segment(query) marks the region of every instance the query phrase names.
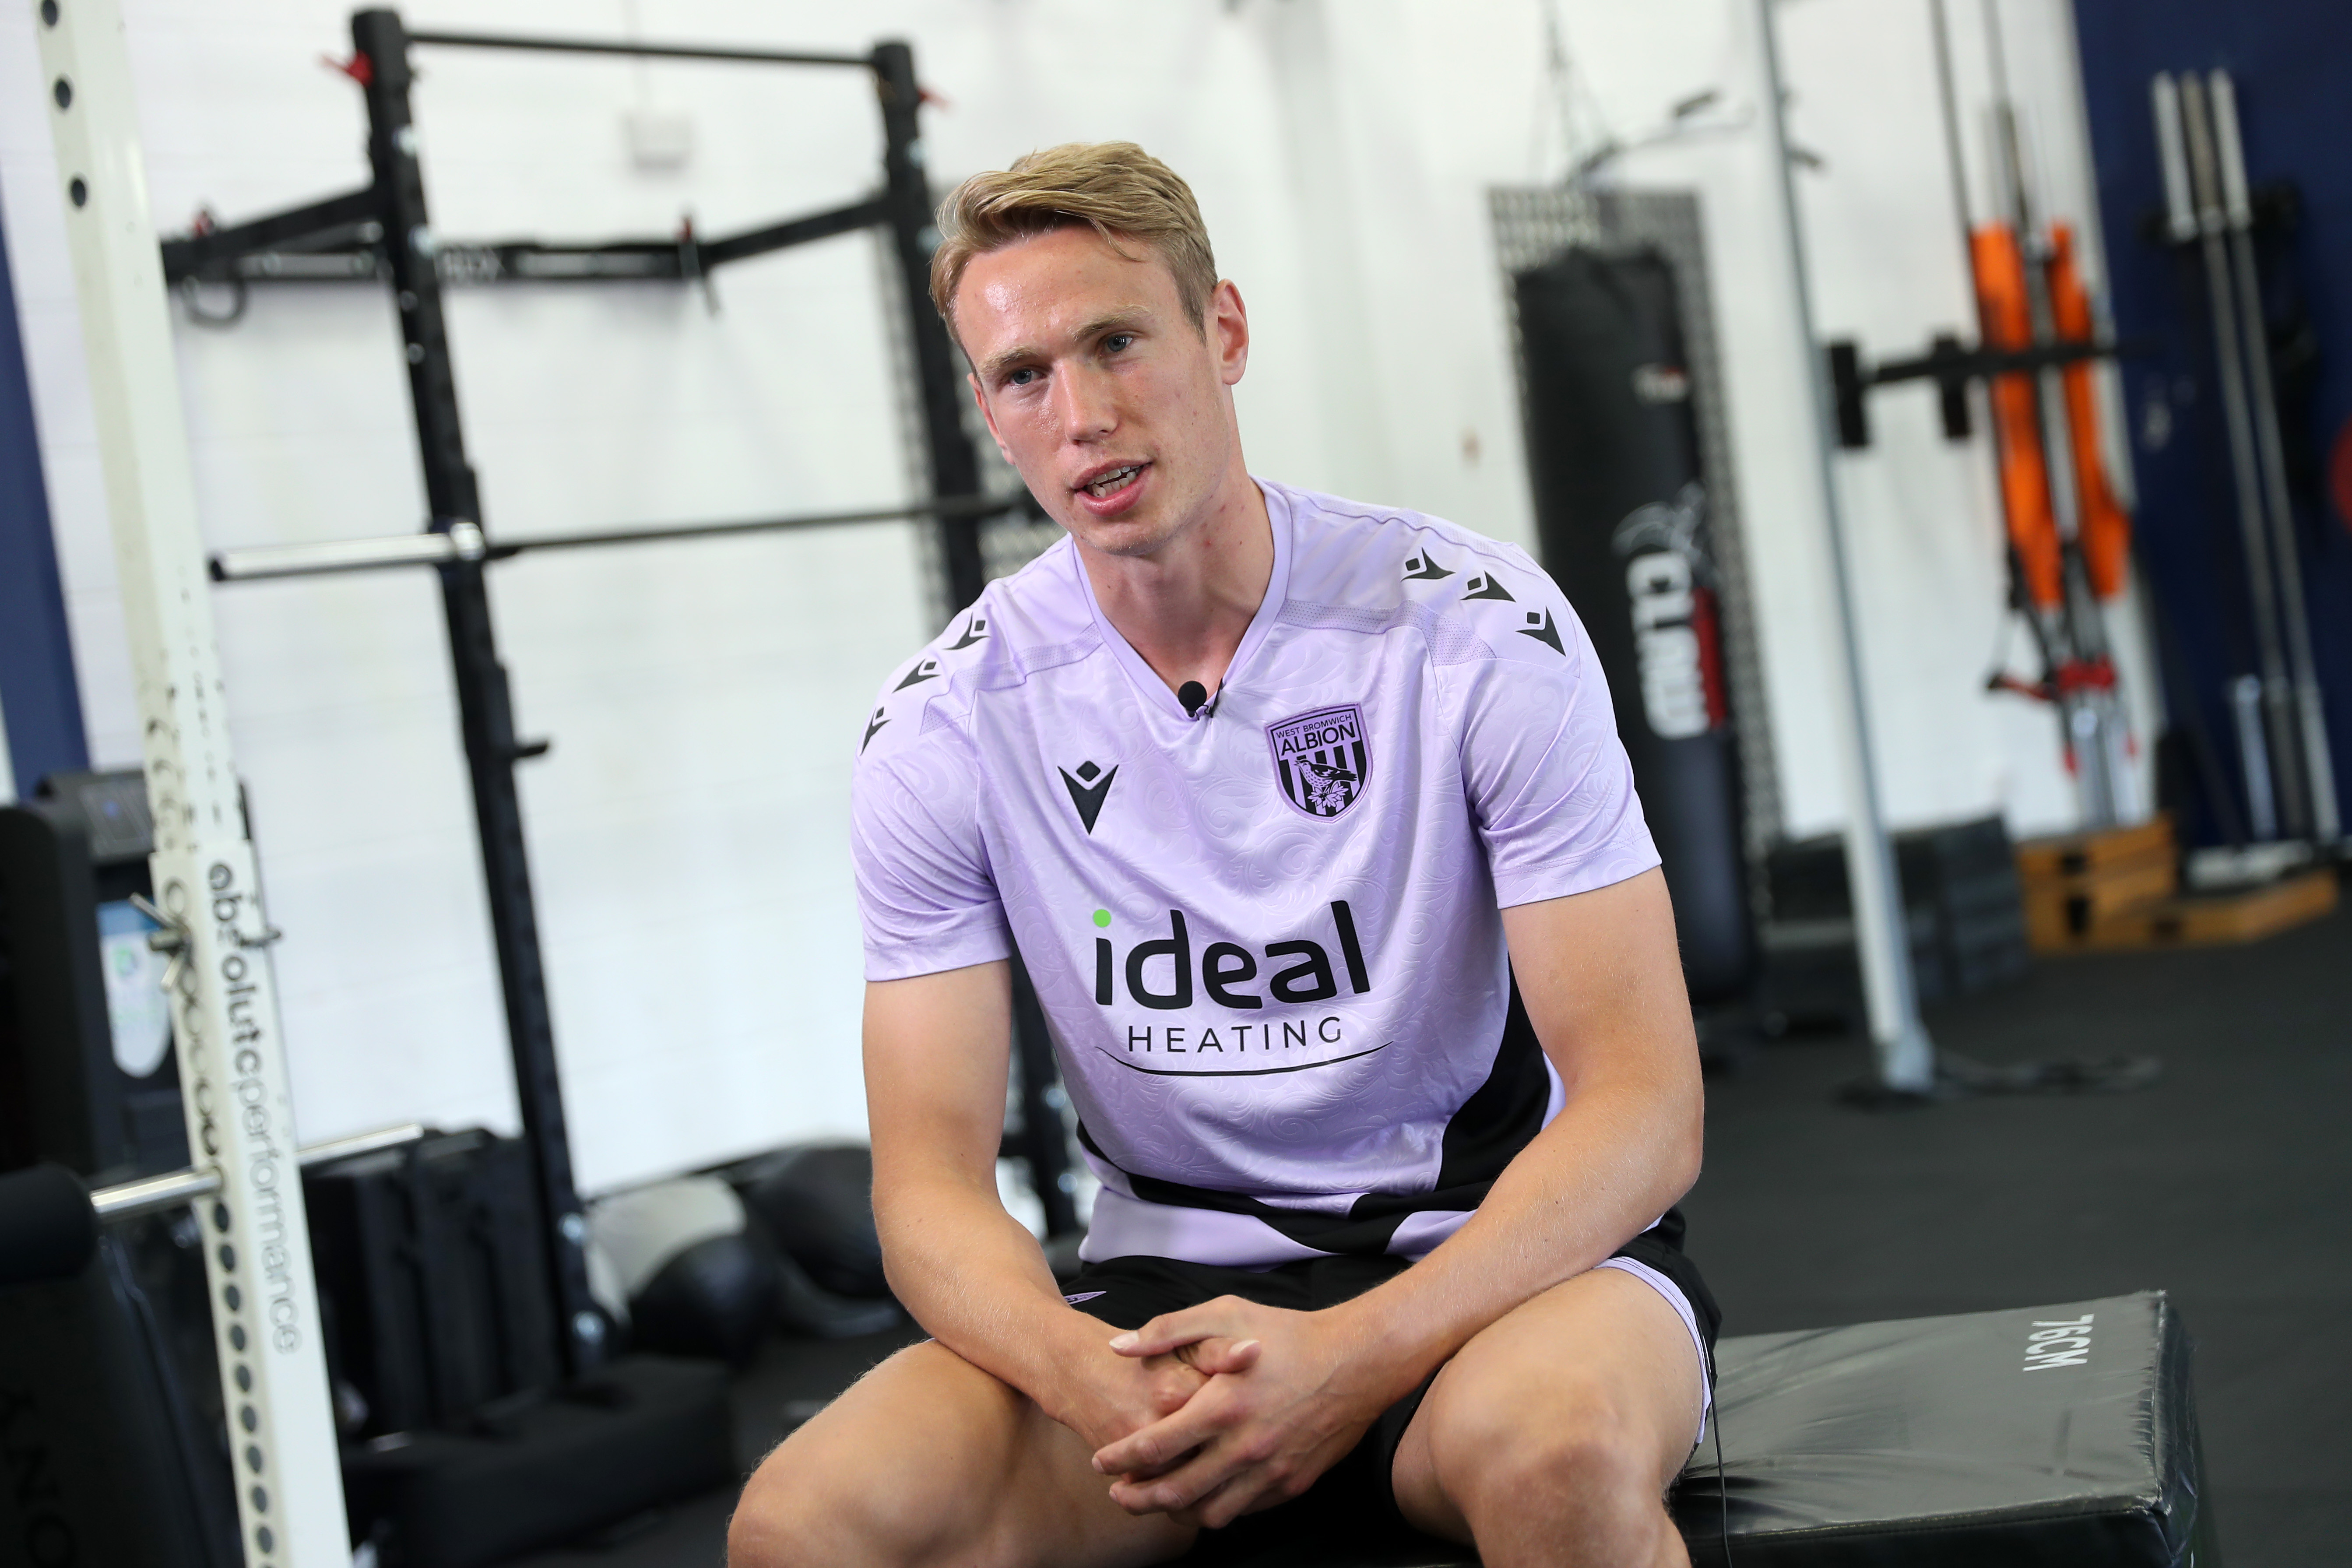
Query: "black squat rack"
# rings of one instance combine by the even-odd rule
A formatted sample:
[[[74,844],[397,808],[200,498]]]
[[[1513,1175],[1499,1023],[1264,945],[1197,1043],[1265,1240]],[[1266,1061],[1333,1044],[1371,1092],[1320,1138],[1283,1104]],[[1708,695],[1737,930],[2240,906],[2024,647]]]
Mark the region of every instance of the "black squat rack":
[[[211,226],[163,243],[164,275],[174,285],[227,284],[238,293],[259,282],[383,281],[395,290],[430,519],[418,535],[225,552],[211,562],[219,582],[429,564],[439,574],[525,1139],[531,1148],[539,1198],[552,1227],[550,1263],[569,1370],[582,1373],[605,1359],[604,1323],[588,1293],[584,1222],[572,1173],[515,769],[549,745],[520,739],[491,621],[485,567],[529,550],[586,547],[921,518],[934,519],[950,603],[971,604],[985,584],[980,519],[1028,507],[1027,498],[985,495],[976,450],[962,421],[963,387],[945,327],[929,303],[929,267],[938,239],[918,121],[922,97],[908,44],[888,40],[858,56],[408,29],[395,10],[366,9],[352,15],[353,58],[341,67],[364,92],[372,181],[362,189],[233,226]],[[877,227],[890,236],[915,369],[932,499],[925,503],[858,511],[655,526],[494,543],[485,531],[475,473],[467,460],[443,300],[449,284],[618,280],[700,283],[717,268],[795,246]],[[604,55],[855,69],[872,74],[885,134],[881,189],[844,206],[717,238],[698,238],[688,225],[676,238],[576,245],[522,240],[477,245],[441,239],[429,221],[411,103],[411,48],[421,47]],[[1070,1159],[1049,1043],[1032,988],[1015,963],[1014,1037],[1022,1115],[1005,1151],[1026,1161],[1053,1236],[1076,1229]]]

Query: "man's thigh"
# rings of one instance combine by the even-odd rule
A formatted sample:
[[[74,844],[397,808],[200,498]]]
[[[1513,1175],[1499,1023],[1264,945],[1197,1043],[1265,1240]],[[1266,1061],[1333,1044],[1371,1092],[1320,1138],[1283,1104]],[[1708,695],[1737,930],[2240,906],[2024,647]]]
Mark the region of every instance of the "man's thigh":
[[[1482,1506],[1548,1484],[1547,1466],[1580,1465],[1609,1471],[1656,1499],[1681,1470],[1699,1428],[1705,1395],[1704,1368],[1689,1330],[1673,1306],[1649,1283],[1618,1268],[1596,1268],[1555,1287],[1507,1315],[1471,1340],[1439,1373],[1399,1443],[1391,1473],[1397,1503],[1408,1521],[1427,1532],[1467,1542]]]
[[[1163,1516],[1135,1519],[1109,1500],[1106,1481],[1091,1470],[1091,1448],[1020,1393],[933,1342],[895,1354],[793,1434],[763,1461],[746,1486],[730,1532],[730,1568],[878,1568],[943,1562],[1065,1568],[1135,1568],[1181,1554],[1195,1531]]]

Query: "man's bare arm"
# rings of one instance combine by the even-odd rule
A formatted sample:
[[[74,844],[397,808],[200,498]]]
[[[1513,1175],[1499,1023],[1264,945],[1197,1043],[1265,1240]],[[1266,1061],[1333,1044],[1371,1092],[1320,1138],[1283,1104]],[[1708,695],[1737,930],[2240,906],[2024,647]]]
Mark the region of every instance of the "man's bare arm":
[[[1010,994],[1008,966],[999,962],[867,986],[864,1034],[865,1064],[875,1166],[874,1205],[888,1279],[900,1302],[943,1345],[1028,1395],[1050,1415],[1097,1445],[1122,1436],[1178,1407],[1202,1381],[1200,1373],[1166,1357],[1141,1363],[1118,1357],[1107,1349],[1109,1328],[1066,1305],[1035,1238],[1002,1206],[994,1178],[1009,1068]]]
[[[1301,1489],[1350,1445],[1367,1424],[1483,1329],[1547,1289],[1592,1267],[1666,1210],[1696,1179],[1702,1135],[1702,1092],[1691,1020],[1664,877],[1655,870],[1609,888],[1502,911],[1515,973],[1537,1035],[1567,1089],[1563,1110],[1506,1169],[1475,1215],[1421,1264],[1349,1303],[1318,1313],[1287,1313],[1227,1299],[1154,1321],[1130,1343],[1133,1354],[1160,1353],[1201,1334],[1259,1339],[1264,1350],[1255,1371],[1217,1380],[1177,1414],[1097,1455],[1105,1473],[1145,1475],[1204,1443],[1199,1457],[1160,1479],[1120,1482],[1112,1494],[1135,1511],[1188,1508],[1208,1496],[1199,1516],[1211,1525]]]
[[[1562,1112],[1507,1166],[1473,1218],[1419,1266],[1353,1304],[1374,1354],[1413,1367],[1407,1391],[1480,1330],[1541,1292],[1594,1266],[1672,1206],[1697,1179],[1703,1139],[1703,1090],[1692,1019],[1664,878],[1655,869],[1613,887],[1502,911],[1518,988],[1539,1041],[1566,1089]]]

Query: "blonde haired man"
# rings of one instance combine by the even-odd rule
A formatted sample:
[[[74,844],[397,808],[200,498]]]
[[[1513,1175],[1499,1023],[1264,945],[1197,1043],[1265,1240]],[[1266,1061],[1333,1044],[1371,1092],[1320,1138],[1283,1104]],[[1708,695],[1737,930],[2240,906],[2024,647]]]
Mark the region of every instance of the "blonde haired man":
[[[1661,1499],[1704,1421],[1716,1310],[1681,1248],[1676,1202],[1698,1170],[1702,1095],[1669,905],[1590,647],[1559,591],[1525,553],[1433,518],[1254,479],[1244,464],[1232,395],[1247,364],[1250,323],[1181,179],[1135,146],[1059,146],[967,182],[945,203],[932,281],[993,438],[1069,537],[971,606],[887,681],[858,742],[854,839],[866,946],[866,1054],[879,1223],[894,1289],[935,1339],[894,1356],[782,1445],[748,1484],[730,1541],[735,1565],[1147,1564],[1181,1555],[1204,1527],[1273,1544],[1411,1527],[1475,1546],[1487,1565],[1685,1563]],[[1009,956],[1017,942],[1042,1001],[1101,1195],[1067,1296],[996,1195],[993,1170],[1009,1058]]]

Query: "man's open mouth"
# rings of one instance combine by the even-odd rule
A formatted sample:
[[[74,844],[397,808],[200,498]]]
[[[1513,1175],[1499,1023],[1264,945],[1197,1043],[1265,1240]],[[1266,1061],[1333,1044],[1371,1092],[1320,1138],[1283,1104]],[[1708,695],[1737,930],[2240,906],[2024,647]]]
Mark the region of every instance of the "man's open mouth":
[[[1107,498],[1123,488],[1140,473],[1145,465],[1139,463],[1129,463],[1109,470],[1080,487],[1098,500]]]

